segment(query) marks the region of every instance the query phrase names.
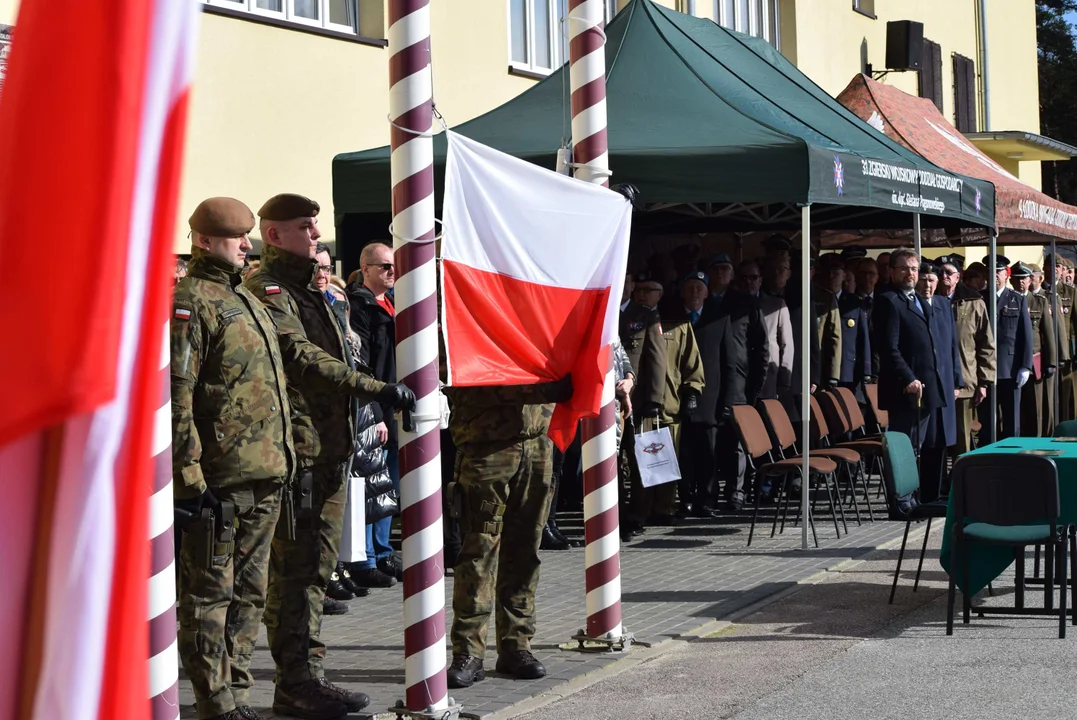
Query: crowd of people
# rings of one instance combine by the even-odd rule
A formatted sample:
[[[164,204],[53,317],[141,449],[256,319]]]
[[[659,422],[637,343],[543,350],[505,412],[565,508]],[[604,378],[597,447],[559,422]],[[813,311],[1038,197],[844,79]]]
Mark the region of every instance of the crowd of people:
[[[202,202],[191,217],[191,261],[178,260],[170,340],[175,502],[179,526],[179,650],[186,676],[195,689],[198,718],[258,719],[250,703],[250,661],[260,622],[265,624],[276,669],[274,711],[303,718],[335,718],[366,707],[368,696],[340,688],[325,678],[326,645],[320,640],[322,615],[348,611],[347,600],[397,585],[404,572],[389,537],[399,507],[397,412],[414,407],[414,394],[395,377],[394,253],[387,243],[369,243],[347,282],[334,274],[335,262],[319,238],[317,202],[287,193],[268,200],[255,216],[240,200],[216,197]],[[1058,343],[1051,313],[1052,261],[1046,271],[999,256],[992,288],[986,266],[951,253],[928,261],[905,249],[871,258],[863,250],[847,249],[813,259],[809,305],[802,308],[798,259],[785,237],[767,239],[762,256],[736,263],[725,253],[703,260],[696,244],[657,254],[625,280],[615,355],[622,540],[628,542],[651,527],[741,511],[747,502],[769,502],[782,490],[755,480],[732,408],[779,399],[798,429],[802,396],[848,387],[869,413],[872,384],[892,430],[909,434],[921,454],[920,503],[946,494],[946,457],[1012,434],[1049,434],[1054,424],[1053,375],[1061,375],[1060,419],[1074,418],[1073,264],[1058,257]],[[560,531],[556,512],[582,504],[580,438],[562,454],[547,437],[553,406],[571,395],[570,378],[534,387],[444,387],[450,413],[442,437],[446,569],[455,575],[449,687],[466,687],[484,678],[488,620],[495,615],[497,671],[522,679],[542,677],[546,669],[531,652],[541,549],[563,550],[580,544]],[[633,449],[638,433],[668,427],[680,462],[680,481],[646,487]],[[263,243],[260,259],[251,260],[249,234],[257,224]],[[997,293],[998,337],[993,336],[986,292]],[[986,398],[994,384],[998,424],[991,425]],[[891,509],[899,517],[915,499],[892,498]],[[813,332],[802,342],[800,321],[807,312]],[[808,363],[809,386],[801,385],[803,363]]]

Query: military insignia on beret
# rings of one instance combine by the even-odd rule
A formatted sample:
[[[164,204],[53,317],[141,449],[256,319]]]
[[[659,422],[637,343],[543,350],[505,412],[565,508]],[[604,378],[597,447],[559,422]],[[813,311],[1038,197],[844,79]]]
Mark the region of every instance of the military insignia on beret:
[[[281,290],[279,285],[269,285],[265,287],[265,292],[267,295],[280,294]]]
[[[851,328],[855,327],[855,320],[851,318],[847,320],[847,326]]]
[[[174,311],[174,318],[182,320],[189,320],[191,316],[191,310],[185,308],[181,308],[177,307]]]

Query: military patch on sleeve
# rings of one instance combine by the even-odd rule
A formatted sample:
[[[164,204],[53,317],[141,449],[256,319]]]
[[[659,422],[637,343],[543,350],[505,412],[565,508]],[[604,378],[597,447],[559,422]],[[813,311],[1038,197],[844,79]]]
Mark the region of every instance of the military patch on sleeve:
[[[189,320],[191,316],[191,310],[186,308],[176,307],[174,310],[174,318],[181,320]]]
[[[645,325],[642,321],[631,322],[628,326],[629,332],[635,333],[640,331],[644,329]]]
[[[279,285],[266,285],[265,289],[266,296],[267,295],[281,294],[281,289]]]
[[[223,321],[242,314],[242,309],[237,308],[233,308],[226,311],[221,314],[220,319]]]

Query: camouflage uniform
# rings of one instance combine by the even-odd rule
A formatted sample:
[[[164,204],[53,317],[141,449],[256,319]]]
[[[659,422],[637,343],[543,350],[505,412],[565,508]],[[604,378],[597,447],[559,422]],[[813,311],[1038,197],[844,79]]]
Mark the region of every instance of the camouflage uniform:
[[[484,658],[486,646],[486,629],[491,611],[496,607],[497,652],[528,650],[535,631],[534,599],[539,577],[539,546],[551,499],[552,444],[547,435],[554,402],[568,399],[567,383],[553,383],[540,386],[445,388],[453,406],[450,427],[457,454],[454,490],[463,538],[455,570],[451,641],[454,653]]]
[[[345,468],[354,447],[352,398],[370,402],[386,385],[350,368],[346,361],[350,354],[337,319],[322,293],[312,286],[317,262],[267,245],[263,250],[261,269],[246,280],[246,287],[263,302],[276,323],[288,379],[288,395],[292,408],[293,432],[300,473],[311,473],[313,484],[312,512],[306,518],[297,514],[296,540],[288,541],[279,533],[273,542],[270,566],[270,582],[265,617],[271,650],[277,667],[276,684],[291,685],[322,678],[326,646],[319,640],[325,587],[337,563],[346,499]]]
[[[236,505],[234,549],[217,548],[211,569],[198,560],[194,531],[184,538],[179,554],[179,653],[187,676],[193,684],[199,718],[213,717],[247,704],[253,680],[248,670],[265,603],[270,545],[280,509],[281,488],[294,470],[285,374],[273,324],[262,304],[240,284],[240,271],[229,263],[195,247],[188,275],[176,285],[171,331],[171,378],[175,496],[179,499],[199,498],[207,486],[218,501]]]

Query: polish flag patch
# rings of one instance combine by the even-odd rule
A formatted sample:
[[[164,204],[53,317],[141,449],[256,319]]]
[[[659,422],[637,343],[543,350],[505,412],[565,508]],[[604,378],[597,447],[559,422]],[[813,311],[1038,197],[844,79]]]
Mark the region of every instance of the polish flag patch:
[[[184,320],[189,320],[191,316],[191,310],[184,308],[175,308],[174,313],[174,318]]]
[[[281,290],[278,285],[269,285],[265,287],[265,293],[268,295],[280,294]]]

